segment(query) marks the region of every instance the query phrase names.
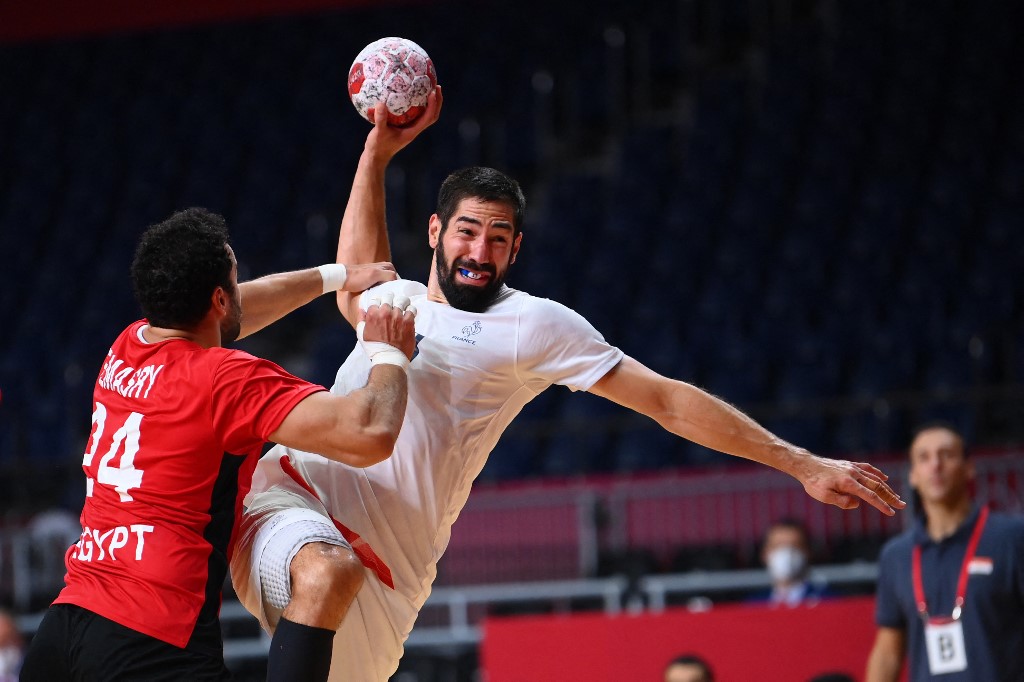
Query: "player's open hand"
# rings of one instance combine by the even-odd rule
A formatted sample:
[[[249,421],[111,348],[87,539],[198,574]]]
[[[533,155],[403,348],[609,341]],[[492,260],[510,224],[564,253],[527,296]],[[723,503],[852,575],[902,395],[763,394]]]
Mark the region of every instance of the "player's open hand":
[[[387,124],[388,110],[383,106],[374,107],[374,126],[368,136],[364,149],[375,159],[387,162],[396,154],[415,139],[420,133],[438,120],[443,102],[442,86],[437,85],[427,97],[426,109],[415,121],[406,127],[393,127]]]
[[[366,264],[346,265],[347,278],[343,287],[343,291],[356,293],[364,291],[377,284],[398,279],[398,275],[392,263],[388,262],[380,262]]]
[[[856,463],[843,460],[833,460],[811,455],[806,459],[801,472],[797,476],[810,496],[822,502],[834,505],[843,509],[854,509],[859,507],[862,500],[867,502],[888,516],[894,515],[896,510],[904,508],[906,504],[886,483],[888,476],[869,463]]]
[[[408,297],[387,292],[371,298],[371,305],[362,313],[363,317],[356,330],[360,341],[372,357],[370,350],[373,344],[384,344],[400,350],[410,361],[415,351],[415,307],[411,305]]]

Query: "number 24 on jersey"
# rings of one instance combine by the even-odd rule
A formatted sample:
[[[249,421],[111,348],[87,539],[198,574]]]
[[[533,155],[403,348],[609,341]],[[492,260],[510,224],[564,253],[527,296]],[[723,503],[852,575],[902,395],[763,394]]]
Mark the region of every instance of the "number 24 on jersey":
[[[90,446],[83,459],[83,468],[89,469],[102,442],[105,447],[109,441],[109,447],[100,460],[95,479],[101,484],[111,486],[119,494],[121,502],[132,502],[131,489],[140,487],[144,471],[135,468],[134,461],[139,449],[140,437],[140,429],[144,415],[132,411],[122,424],[106,439],[108,410],[103,404],[97,401],[92,417],[93,432],[90,442]],[[87,470],[87,497],[93,494],[94,481]],[[111,461],[120,455],[116,466],[111,466]]]

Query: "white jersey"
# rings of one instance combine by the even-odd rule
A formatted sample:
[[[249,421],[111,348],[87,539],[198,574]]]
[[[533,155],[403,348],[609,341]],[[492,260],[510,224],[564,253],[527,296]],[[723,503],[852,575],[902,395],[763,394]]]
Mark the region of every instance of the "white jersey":
[[[370,297],[386,291],[408,295],[416,309],[417,350],[409,370],[409,398],[405,419],[391,458],[367,468],[354,468],[323,457],[278,446],[260,460],[249,499],[274,486],[295,489],[280,461],[286,455],[299,474],[316,492],[334,518],[359,535],[388,568],[395,590],[388,602],[393,626],[404,641],[436,578],[436,564],[449,543],[451,529],[469,495],[472,484],[501,435],[525,404],[554,383],[585,391],[622,360],[623,352],[612,346],[580,315],[556,302],[505,287],[485,313],[471,313],[426,299],[426,286],[403,280],[381,285],[362,295],[364,309]],[[358,344],[338,371],[332,393],[345,394],[366,385],[371,363]]]

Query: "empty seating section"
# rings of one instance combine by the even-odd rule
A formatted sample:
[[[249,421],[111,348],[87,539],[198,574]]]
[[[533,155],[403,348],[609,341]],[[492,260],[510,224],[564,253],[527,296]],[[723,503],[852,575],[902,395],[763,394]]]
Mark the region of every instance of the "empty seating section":
[[[480,7],[465,2],[360,10],[116,36],[0,46],[0,255],[0,391],[0,466],[76,467],[88,432],[91,381],[114,331],[137,315],[126,274],[139,230],[177,208],[198,204],[226,214],[245,277],[329,261],[357,155],[368,127],[348,104],[344,88],[349,61],[362,45],[386,33],[414,37],[434,58],[447,97],[441,122],[402,154],[388,176],[389,222],[398,270],[419,278],[430,262],[424,234],[439,182],[455,166],[482,163],[508,169],[523,181],[530,203],[521,257],[510,273],[509,284],[562,301],[590,319],[610,342],[664,374],[691,381],[742,407],[784,437],[830,455],[902,449],[910,426],[928,417],[949,418],[980,443],[1000,444],[1022,436],[1013,408],[990,390],[1024,384],[1024,192],[1024,107],[1020,8],[957,1],[832,3],[830,12],[773,13],[778,3],[664,2],[563,4],[529,1]],[[481,475],[487,481],[628,472],[729,462],[598,399],[554,388],[525,410]],[[325,299],[247,346],[314,380],[329,383],[354,338]],[[10,491],[13,502],[33,506],[33,489]]]

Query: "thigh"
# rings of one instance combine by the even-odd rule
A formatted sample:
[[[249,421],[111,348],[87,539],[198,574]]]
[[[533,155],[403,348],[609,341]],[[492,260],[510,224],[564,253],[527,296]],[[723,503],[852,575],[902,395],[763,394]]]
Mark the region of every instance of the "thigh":
[[[174,646],[97,616],[82,639],[84,645],[74,668],[83,674],[77,679],[90,680],[115,679],[129,681],[173,682],[182,680],[215,681],[230,679],[230,675],[223,663],[223,654],[216,656],[198,653]]]
[[[22,680],[71,680],[85,682],[105,680],[160,682],[177,682],[183,680],[206,681],[231,679],[224,664],[222,654],[201,653],[180,648],[133,630],[85,609],[71,605],[56,605],[46,616],[54,615],[46,629],[41,625],[38,635],[43,635],[33,659],[27,678],[23,672]],[[56,660],[48,664],[40,660],[45,655]]]
[[[59,682],[72,679],[69,664],[69,653],[71,648],[70,631],[70,610],[65,605],[54,605],[48,609],[34,635],[23,660],[20,678],[23,682]]]
[[[97,646],[93,640],[89,657],[81,659],[75,669],[82,673],[75,678],[81,680],[117,680],[141,682],[179,682],[185,680],[200,682],[217,682],[230,679],[230,674],[223,662],[223,656],[215,657],[182,649],[134,631],[130,631],[125,637],[109,636],[102,638],[103,645]]]

